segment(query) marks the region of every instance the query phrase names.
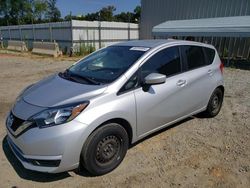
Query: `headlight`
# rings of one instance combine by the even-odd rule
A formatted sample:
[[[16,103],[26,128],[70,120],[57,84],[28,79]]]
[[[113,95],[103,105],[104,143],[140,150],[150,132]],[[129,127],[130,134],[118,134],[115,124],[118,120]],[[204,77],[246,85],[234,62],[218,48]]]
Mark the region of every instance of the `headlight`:
[[[35,121],[37,125],[41,128],[43,128],[61,124],[68,122],[72,120],[76,117],[87,107],[89,103],[87,102],[82,103],[73,105],[55,108],[53,108],[43,111],[40,113],[32,117],[32,121]]]

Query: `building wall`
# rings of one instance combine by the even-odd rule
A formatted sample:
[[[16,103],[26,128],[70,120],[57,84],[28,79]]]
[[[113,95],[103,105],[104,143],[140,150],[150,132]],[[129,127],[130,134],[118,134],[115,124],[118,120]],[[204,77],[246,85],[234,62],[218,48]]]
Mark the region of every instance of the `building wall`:
[[[141,22],[140,29],[140,39],[147,39],[152,38],[152,28],[157,25],[165,21],[171,20],[192,19],[202,18],[217,17],[233,16],[250,15],[250,0],[141,0],[142,8]]]
[[[72,40],[71,23],[70,21],[66,22],[48,23],[29,25],[21,25],[5,26],[1,26],[0,29],[0,36],[3,40],[6,47],[8,39],[9,40],[18,40],[25,41],[29,49],[32,49],[32,42],[35,41],[43,41],[45,42],[54,41],[54,40],[59,43],[60,48],[63,50],[67,47],[69,49],[72,43],[71,40]]]
[[[134,40],[139,38],[139,29],[138,24],[127,23],[117,22],[100,22],[96,21],[92,22],[88,21],[82,21],[72,20],[72,21],[52,23],[37,24],[31,25],[27,25],[5,26],[0,27],[0,39],[2,36],[5,46],[8,40],[21,40],[26,42],[29,49],[32,49],[32,41],[54,41],[58,42],[61,50],[65,52],[69,50],[73,45],[76,49],[81,44],[91,44],[98,48],[110,45],[114,43],[130,40]]]
[[[142,7],[142,11],[140,27],[140,39],[149,39],[153,38],[152,33],[152,28],[157,25],[163,22],[170,20],[198,19],[201,18],[222,17],[231,16],[237,16],[250,15],[250,0],[141,0]],[[228,58],[236,57],[237,58],[250,59],[250,38],[238,38],[218,37],[196,37],[195,40],[201,42],[206,42],[214,45],[217,49],[221,57]],[[179,39],[183,39],[186,37],[182,37]]]
[[[76,46],[81,43],[87,43],[94,44],[94,46],[98,49],[99,47],[111,45],[115,43],[124,41],[133,40],[139,39],[139,28],[138,24],[129,23],[115,22],[100,22],[100,26],[98,21],[91,22],[85,21],[75,21],[75,19],[72,23],[73,37],[73,42],[75,46]],[[101,40],[99,40],[99,35],[100,37]]]

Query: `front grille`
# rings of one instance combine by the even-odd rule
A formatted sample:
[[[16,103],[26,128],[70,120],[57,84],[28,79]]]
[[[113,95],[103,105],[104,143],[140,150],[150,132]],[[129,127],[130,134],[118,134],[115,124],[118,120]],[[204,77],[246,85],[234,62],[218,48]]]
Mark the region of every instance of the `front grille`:
[[[36,123],[35,122],[27,121],[24,120],[17,117],[11,112],[6,121],[6,124],[7,128],[11,134],[15,137],[17,137],[30,129],[34,128],[36,127]]]
[[[13,117],[13,122],[11,126],[10,127],[13,131],[14,132],[20,127],[25,120],[23,120],[17,117],[13,114],[11,114]]]

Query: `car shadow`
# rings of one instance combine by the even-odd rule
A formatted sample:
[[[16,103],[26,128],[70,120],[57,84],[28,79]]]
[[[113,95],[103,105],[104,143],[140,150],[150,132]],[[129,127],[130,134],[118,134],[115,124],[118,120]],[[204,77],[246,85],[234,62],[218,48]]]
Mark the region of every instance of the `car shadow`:
[[[7,159],[19,176],[19,177],[23,179],[28,180],[39,182],[52,182],[71,177],[69,173],[67,172],[55,174],[44,173],[40,172],[33,171],[25,169],[18,159],[16,157],[9,146],[7,142],[7,137],[6,135],[2,142],[2,148]]]
[[[167,126],[167,127],[155,132],[156,133],[153,133],[138,141],[130,145],[129,149],[130,149],[137,145],[138,144],[139,144],[161,133],[173,128],[191,120],[195,118],[200,118],[197,116],[193,116],[189,117],[185,119],[171,125]]]

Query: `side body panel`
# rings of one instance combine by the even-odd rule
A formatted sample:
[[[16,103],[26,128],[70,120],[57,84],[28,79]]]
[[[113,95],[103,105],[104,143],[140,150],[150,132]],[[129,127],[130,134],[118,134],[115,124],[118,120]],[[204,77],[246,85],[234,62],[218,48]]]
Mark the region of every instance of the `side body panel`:
[[[189,109],[189,105],[186,101],[186,99],[192,97],[187,95],[192,93],[185,93],[186,87],[177,86],[177,82],[179,81],[182,74],[168,78],[164,84],[154,85],[150,86],[149,91],[143,91],[141,87],[135,91],[136,102],[137,108],[137,136],[141,137],[159,127],[180,117],[184,116]]]

